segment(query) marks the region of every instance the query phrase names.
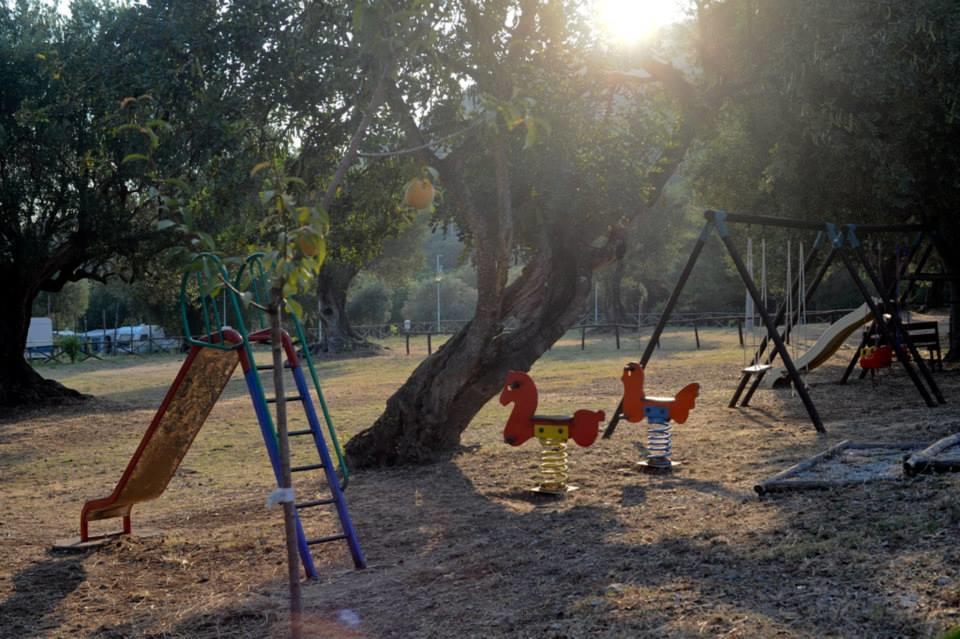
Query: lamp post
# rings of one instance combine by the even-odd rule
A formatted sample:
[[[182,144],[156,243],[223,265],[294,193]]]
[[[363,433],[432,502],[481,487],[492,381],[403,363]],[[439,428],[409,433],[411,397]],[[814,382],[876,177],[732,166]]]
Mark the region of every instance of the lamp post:
[[[598,299],[598,282],[594,282],[595,286],[594,295],[594,324],[597,325],[599,324]]]
[[[440,334],[441,320],[440,294],[442,269],[441,260],[441,255],[436,255],[436,273],[435,278],[437,289],[437,333]]]

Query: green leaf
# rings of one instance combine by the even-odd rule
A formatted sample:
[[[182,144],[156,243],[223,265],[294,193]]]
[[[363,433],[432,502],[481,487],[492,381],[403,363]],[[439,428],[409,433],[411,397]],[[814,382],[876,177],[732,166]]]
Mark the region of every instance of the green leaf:
[[[175,221],[168,219],[162,219],[157,222],[155,226],[158,231],[162,231],[168,229],[177,225]]]
[[[354,3],[354,8],[352,18],[352,25],[355,32],[359,32],[363,30],[365,19],[365,4],[363,0],[359,0]]]
[[[293,298],[286,298],[285,303],[287,308],[298,318],[302,318],[303,314],[303,310],[301,305]]]
[[[276,194],[275,190],[264,190],[259,193],[261,204],[265,206],[268,206],[274,198]]]
[[[159,147],[159,137],[151,128],[145,127],[140,127],[139,131],[148,137],[150,142],[150,148],[155,149]]]
[[[325,260],[327,252],[327,245],[326,240],[322,235],[319,240],[317,248],[317,252],[313,259],[316,260],[316,272],[319,272],[321,266]]]
[[[184,179],[173,177],[175,178],[168,178],[161,180],[165,183],[175,187],[182,192],[186,193],[190,193],[191,190],[189,185]]]
[[[151,129],[158,128],[168,131],[172,130],[172,127],[169,122],[161,119],[150,119],[145,125]]]
[[[326,210],[319,206],[313,208],[313,214],[311,220],[311,226],[323,235],[328,231],[330,223],[329,216]]]
[[[536,144],[537,140],[537,130],[535,126],[528,125],[526,128],[526,133],[525,137],[524,150],[528,149],[532,147]]]
[[[256,164],[251,170],[249,174],[251,178],[257,175],[261,171],[271,165],[271,161],[264,161]]]
[[[139,153],[134,153],[126,155],[122,160],[120,164],[125,164],[129,162],[138,161],[148,161],[151,159],[147,155]]]
[[[121,125],[111,130],[111,133],[115,136],[127,130],[138,130],[141,128],[136,124],[129,123],[127,124]]]
[[[214,251],[216,247],[214,239],[208,234],[201,231],[195,231],[197,237],[202,244],[205,250],[210,251]]]

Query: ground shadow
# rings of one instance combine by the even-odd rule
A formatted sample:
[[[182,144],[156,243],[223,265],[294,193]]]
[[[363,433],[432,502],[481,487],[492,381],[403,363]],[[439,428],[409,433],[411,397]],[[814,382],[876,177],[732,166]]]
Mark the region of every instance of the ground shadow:
[[[0,629],[10,637],[34,636],[51,629],[57,628],[59,624],[58,616],[55,611],[61,601],[73,592],[86,578],[86,573],[82,563],[85,555],[63,555],[49,554],[45,559],[26,568],[13,576],[13,592],[0,605]]]
[[[904,528],[901,520],[864,522],[852,530],[826,527],[817,507],[785,519],[780,527],[753,532],[757,542],[745,545],[710,531],[710,525],[647,540],[644,528],[626,527],[613,506],[578,501],[575,493],[566,499],[533,504],[515,491],[480,492],[453,461],[426,467],[354,474],[351,504],[371,567],[364,571],[322,572],[320,582],[305,585],[306,608],[311,614],[313,636],[434,637],[449,636],[454,623],[457,637],[549,636],[693,636],[692,627],[711,637],[735,631],[738,612],[749,612],[766,624],[754,636],[783,632],[806,636],[925,636],[929,630],[919,609],[915,615],[890,604],[888,586],[869,558],[874,548],[884,548],[884,564],[913,549],[909,539],[920,535],[921,523]],[[269,625],[262,617],[256,624],[242,601],[182,622],[165,633],[171,636],[251,636],[251,627],[265,634]],[[745,496],[718,483],[678,477],[624,486],[622,505],[638,505],[682,486],[740,504]],[[817,561],[828,543],[849,544],[852,561],[839,566]],[[824,509],[839,512],[863,495],[844,493],[825,497]],[[838,610],[848,610],[841,619],[822,612],[824,597]],[[103,636],[122,636],[125,626],[101,627]],[[263,583],[263,592],[283,593],[282,583]]]

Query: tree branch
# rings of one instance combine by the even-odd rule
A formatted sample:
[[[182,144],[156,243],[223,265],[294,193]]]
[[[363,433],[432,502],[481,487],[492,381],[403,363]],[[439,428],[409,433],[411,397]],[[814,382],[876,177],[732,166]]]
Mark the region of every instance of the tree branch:
[[[324,210],[330,210],[336,195],[336,191],[356,157],[359,145],[376,111],[384,101],[387,85],[387,80],[393,68],[393,61],[384,63],[368,105],[362,116],[361,120],[350,141],[347,151],[341,161],[325,193],[322,203]]]

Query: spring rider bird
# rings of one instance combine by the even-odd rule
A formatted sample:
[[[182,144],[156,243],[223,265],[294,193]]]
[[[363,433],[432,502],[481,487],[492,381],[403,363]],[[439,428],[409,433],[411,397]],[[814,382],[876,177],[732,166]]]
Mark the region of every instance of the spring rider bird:
[[[571,439],[583,448],[589,446],[596,440],[599,430],[599,424],[606,418],[603,411],[578,410],[571,416],[547,416],[535,414],[538,403],[537,389],[532,379],[525,372],[509,371],[500,398],[501,405],[514,404],[503,433],[504,442],[517,447],[535,436],[541,444],[540,484],[532,490],[541,493],[560,495],[577,488],[568,484],[567,441]]]
[[[646,470],[655,471],[669,471],[680,463],[671,459],[672,449],[672,427],[670,422],[684,423],[695,406],[695,401],[699,393],[699,384],[693,383],[687,385],[673,397],[654,397],[646,396],[644,388],[644,368],[638,363],[632,362],[625,365],[621,379],[624,389],[622,404],[622,414],[627,421],[634,423],[647,419],[650,426],[648,430],[648,458],[639,465]]]

